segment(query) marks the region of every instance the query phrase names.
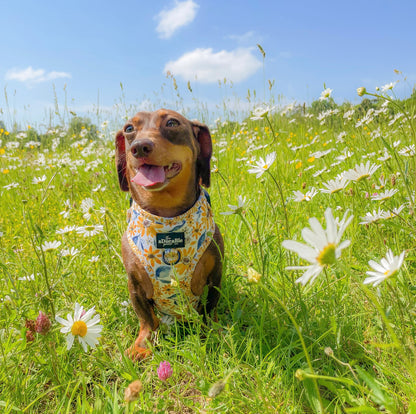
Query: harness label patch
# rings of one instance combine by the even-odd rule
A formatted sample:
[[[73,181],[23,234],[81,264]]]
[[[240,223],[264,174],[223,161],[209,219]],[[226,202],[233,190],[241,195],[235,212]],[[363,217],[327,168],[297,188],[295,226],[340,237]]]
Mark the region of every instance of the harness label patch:
[[[156,236],[156,247],[161,249],[172,248],[181,248],[185,247],[185,233],[183,232],[173,232],[169,233],[157,233]]]

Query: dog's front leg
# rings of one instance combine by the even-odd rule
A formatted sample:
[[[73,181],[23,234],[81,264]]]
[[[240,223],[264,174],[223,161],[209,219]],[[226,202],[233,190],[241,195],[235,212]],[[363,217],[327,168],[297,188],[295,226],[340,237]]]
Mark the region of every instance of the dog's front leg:
[[[133,360],[141,360],[151,355],[151,351],[148,347],[151,337],[152,332],[158,329],[159,321],[154,312],[153,306],[150,300],[146,296],[144,291],[141,287],[135,276],[129,273],[128,286],[132,305],[139,319],[140,325],[140,331],[133,345],[126,350],[126,354]]]

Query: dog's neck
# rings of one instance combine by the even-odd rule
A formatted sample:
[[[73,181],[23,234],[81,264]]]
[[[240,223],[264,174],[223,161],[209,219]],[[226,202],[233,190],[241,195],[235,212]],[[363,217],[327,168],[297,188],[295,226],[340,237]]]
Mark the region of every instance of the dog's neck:
[[[194,205],[198,199],[201,190],[199,184],[192,179],[187,186],[179,185],[169,185],[160,191],[149,191],[139,186],[135,186],[135,188],[131,188],[131,194],[134,201],[144,210],[154,215],[161,217],[175,217],[184,213]]]

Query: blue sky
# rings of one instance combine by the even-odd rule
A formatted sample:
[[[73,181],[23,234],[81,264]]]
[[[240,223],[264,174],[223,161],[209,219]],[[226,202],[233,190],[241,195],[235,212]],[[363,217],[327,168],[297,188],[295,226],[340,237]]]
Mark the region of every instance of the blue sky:
[[[282,103],[312,101],[318,98],[325,85],[334,90],[332,95],[337,102],[349,101],[357,103],[356,88],[363,85],[370,90],[396,80],[401,80],[395,89],[398,95],[409,96],[416,81],[416,30],[414,24],[416,4],[413,0],[403,1],[271,1],[168,0],[152,1],[73,1],[69,2],[17,0],[0,2],[1,27],[0,46],[0,118],[9,124],[14,120],[35,125],[50,122],[47,113],[54,105],[54,88],[61,109],[67,99],[68,108],[80,115],[94,111],[97,105],[108,114],[120,112],[114,105],[122,101],[136,109],[161,104],[175,108],[176,97],[171,82],[166,76],[167,69],[173,73],[186,106],[192,107],[194,101],[205,102],[210,110],[225,100],[246,109],[247,90],[256,90],[256,102],[268,101],[269,97],[267,82],[274,79],[273,95]],[[232,81],[232,87],[217,84],[225,77]],[[256,45],[261,44],[266,53],[265,62]],[[239,104],[230,102],[236,96],[240,98]],[[394,73],[394,69],[402,71],[403,77]],[[186,89],[189,80],[193,93]]]

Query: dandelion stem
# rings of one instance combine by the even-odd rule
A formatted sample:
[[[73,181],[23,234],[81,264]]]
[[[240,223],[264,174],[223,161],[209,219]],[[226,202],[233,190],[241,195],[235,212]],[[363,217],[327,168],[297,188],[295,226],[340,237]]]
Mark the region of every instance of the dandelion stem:
[[[280,196],[284,214],[287,231],[288,236],[290,237],[290,228],[289,221],[287,213],[285,200],[282,188],[280,184],[269,170],[267,170],[268,173],[272,178],[278,190],[279,196]]]
[[[267,115],[265,115],[265,119],[267,120],[269,126],[272,133],[272,136],[273,138],[271,142],[273,145],[274,141],[275,143],[276,137],[273,126]]]

